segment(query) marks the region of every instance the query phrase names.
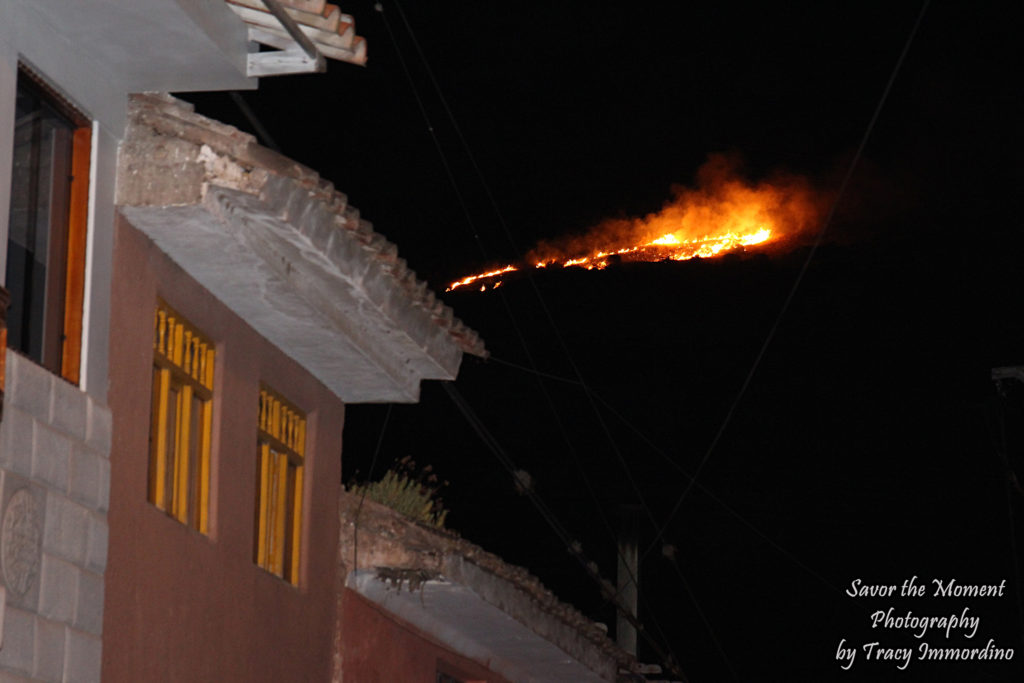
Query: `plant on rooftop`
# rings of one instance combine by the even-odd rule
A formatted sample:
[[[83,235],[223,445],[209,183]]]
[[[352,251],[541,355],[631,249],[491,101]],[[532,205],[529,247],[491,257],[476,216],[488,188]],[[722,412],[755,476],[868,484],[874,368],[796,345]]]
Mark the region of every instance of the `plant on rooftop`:
[[[409,456],[405,456],[391,467],[378,482],[350,483],[348,490],[355,495],[362,496],[387,506],[416,521],[438,528],[443,528],[448,511],[439,495],[440,491],[448,482],[440,483],[429,465],[421,469],[417,469],[415,461]]]

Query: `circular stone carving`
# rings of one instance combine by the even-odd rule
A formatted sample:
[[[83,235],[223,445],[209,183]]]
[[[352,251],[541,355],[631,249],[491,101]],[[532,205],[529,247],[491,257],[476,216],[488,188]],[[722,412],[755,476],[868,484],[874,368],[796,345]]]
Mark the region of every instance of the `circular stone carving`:
[[[0,562],[7,587],[18,595],[25,595],[33,585],[38,574],[40,562],[41,538],[38,515],[34,498],[28,490],[23,488],[14,493],[10,498],[3,516],[0,534]]]

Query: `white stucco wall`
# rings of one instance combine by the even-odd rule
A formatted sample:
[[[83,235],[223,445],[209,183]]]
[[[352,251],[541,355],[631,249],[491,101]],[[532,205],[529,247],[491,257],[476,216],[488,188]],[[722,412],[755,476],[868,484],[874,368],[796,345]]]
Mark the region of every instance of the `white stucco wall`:
[[[82,389],[105,403],[108,371],[110,277],[113,236],[117,149],[123,133],[128,93],[149,90],[183,91],[256,87],[255,80],[244,77],[247,46],[245,25],[219,0],[0,0],[0,283],[6,270],[6,244],[18,61],[25,62],[95,122],[90,217],[88,239]]]

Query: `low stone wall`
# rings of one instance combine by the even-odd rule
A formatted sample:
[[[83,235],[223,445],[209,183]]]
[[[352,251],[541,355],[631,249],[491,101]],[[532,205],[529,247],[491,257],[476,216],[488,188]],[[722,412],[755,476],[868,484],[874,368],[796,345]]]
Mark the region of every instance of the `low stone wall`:
[[[9,349],[6,353],[6,384],[3,418],[0,424],[0,585],[6,594],[0,648],[0,681],[92,682],[100,680],[101,640],[108,530],[107,515],[110,476],[111,418],[109,410],[78,389]]]

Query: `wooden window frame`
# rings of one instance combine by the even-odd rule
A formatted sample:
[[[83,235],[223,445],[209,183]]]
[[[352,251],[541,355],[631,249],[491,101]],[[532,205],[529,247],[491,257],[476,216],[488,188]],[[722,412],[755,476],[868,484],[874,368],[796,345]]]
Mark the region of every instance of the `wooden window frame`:
[[[89,187],[92,157],[92,121],[37,74],[24,64],[18,63],[18,88],[27,90],[42,101],[70,126],[69,156],[67,163],[68,182],[60,197],[51,198],[58,204],[60,217],[56,224],[47,224],[49,246],[48,250],[45,304],[42,312],[43,324],[42,347],[35,361],[75,385],[80,384],[88,217],[89,213]]]
[[[257,450],[254,561],[260,567],[298,587],[302,546],[305,459],[306,445],[306,416],[304,412],[268,386],[261,384],[259,393]]]
[[[6,315],[7,309],[9,302],[9,292],[2,286],[0,286],[0,421],[2,421],[6,378],[6,358],[7,338]]]
[[[215,345],[182,316],[162,301],[158,301],[154,318],[153,373],[151,412],[148,500],[170,516],[205,535],[209,534],[210,471],[213,416],[214,378],[216,355]]]

